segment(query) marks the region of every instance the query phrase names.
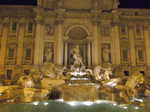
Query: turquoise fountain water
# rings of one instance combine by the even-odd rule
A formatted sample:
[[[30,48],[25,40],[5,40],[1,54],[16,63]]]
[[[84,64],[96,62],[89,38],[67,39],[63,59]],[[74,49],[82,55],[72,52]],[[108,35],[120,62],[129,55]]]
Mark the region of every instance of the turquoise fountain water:
[[[56,101],[40,102],[36,102],[25,104],[0,104],[0,112],[150,112],[150,107],[147,106],[147,107],[142,108],[137,106],[131,105],[119,105],[112,102],[106,101],[100,101],[100,100],[96,102],[68,102]]]

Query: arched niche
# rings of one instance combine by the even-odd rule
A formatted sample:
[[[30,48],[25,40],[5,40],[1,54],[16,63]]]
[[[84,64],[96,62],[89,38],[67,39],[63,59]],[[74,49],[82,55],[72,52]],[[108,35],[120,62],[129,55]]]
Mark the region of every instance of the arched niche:
[[[65,34],[66,37],[65,42],[64,53],[65,51],[64,60],[64,64],[67,65],[72,65],[73,63],[72,53],[72,49],[77,46],[79,46],[80,50],[80,53],[82,57],[83,61],[86,66],[90,66],[91,62],[91,43],[88,39],[89,37],[89,33],[86,27],[80,25],[76,25],[71,27],[70,27]]]
[[[87,27],[86,27],[82,25],[73,25],[71,26],[66,30],[65,35],[67,37],[71,35],[69,34],[75,32],[80,33],[85,33],[85,36],[86,34],[88,38],[90,34],[90,33]]]

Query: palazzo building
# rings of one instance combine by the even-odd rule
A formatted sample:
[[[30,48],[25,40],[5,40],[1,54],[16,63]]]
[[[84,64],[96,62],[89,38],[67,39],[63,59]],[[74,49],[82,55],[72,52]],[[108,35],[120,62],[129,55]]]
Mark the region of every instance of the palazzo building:
[[[85,65],[89,67],[94,67],[98,65],[105,67],[113,67],[115,74],[122,75],[129,75],[135,71],[139,71],[145,75],[148,75],[150,70],[150,10],[146,9],[124,9],[118,8],[119,0],[37,0],[37,6],[29,6],[1,5],[0,8],[0,74],[5,75],[7,79],[11,79],[18,71],[18,70],[28,74],[32,68],[36,68],[37,69],[46,64],[51,63],[64,66],[68,66],[72,64],[72,50],[77,46],[79,47],[82,58]]]

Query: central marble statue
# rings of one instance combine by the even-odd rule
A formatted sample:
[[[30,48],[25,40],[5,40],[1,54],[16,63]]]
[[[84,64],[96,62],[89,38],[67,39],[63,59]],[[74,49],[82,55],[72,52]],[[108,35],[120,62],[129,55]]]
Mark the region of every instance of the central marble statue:
[[[72,55],[74,60],[73,65],[76,66],[83,66],[84,65],[83,62],[82,57],[80,53],[80,49],[79,45],[76,45],[72,50]]]

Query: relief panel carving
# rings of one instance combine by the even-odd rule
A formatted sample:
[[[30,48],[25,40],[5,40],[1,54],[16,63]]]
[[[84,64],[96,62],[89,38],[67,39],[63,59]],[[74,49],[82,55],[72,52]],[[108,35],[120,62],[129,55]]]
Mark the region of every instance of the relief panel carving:
[[[45,28],[46,34],[47,36],[51,36],[54,35],[55,31],[54,25],[47,24],[46,26],[45,24]]]

